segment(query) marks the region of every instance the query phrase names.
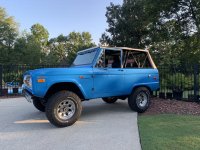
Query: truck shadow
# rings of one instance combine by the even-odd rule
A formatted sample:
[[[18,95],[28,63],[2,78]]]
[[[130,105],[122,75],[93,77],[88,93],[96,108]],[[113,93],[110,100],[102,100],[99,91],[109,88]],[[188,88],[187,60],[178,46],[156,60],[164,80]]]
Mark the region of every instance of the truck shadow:
[[[81,120],[90,119],[95,119],[99,117],[103,117],[105,115],[119,114],[124,113],[132,113],[132,112],[128,106],[127,101],[120,101],[120,100],[113,104],[108,104],[100,100],[90,100],[92,101],[84,102],[83,103],[83,109],[82,114],[80,118]],[[94,102],[97,101],[99,102]]]
[[[79,120],[73,125],[69,127],[65,128],[65,130],[67,130],[71,128],[75,128],[84,124],[95,122],[99,120],[103,121],[107,119],[112,119],[112,117],[116,117],[116,118],[121,115],[133,113],[129,108],[127,102],[128,101],[120,101],[120,100],[113,104],[108,104],[104,102],[101,100],[92,100],[87,102],[87,101],[82,103],[83,107],[82,115],[81,116]],[[40,112],[34,109],[31,109],[31,110],[25,113],[20,116],[16,116],[17,119],[12,123],[15,123],[11,125],[10,128],[6,128],[5,131],[0,130],[0,132],[14,132],[18,131],[37,130],[50,130],[54,129],[59,130],[64,128],[57,128],[50,124],[46,117],[45,113]]]

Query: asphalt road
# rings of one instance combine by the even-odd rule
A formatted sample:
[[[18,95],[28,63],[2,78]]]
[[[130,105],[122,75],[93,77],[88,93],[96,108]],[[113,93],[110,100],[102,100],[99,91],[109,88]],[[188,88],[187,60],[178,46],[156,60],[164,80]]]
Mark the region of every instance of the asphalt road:
[[[61,150],[59,149],[66,150],[139,150],[141,149],[139,140],[137,122],[137,113],[131,111],[128,106],[127,101],[118,101],[114,104],[105,104],[101,99],[96,100],[92,100],[87,102],[83,102],[83,111],[80,119],[72,126],[64,128],[57,128],[50,124],[46,118],[45,113],[40,112],[34,108],[32,104],[27,102],[24,98],[14,98],[12,99],[6,99],[0,100],[0,149],[5,150],[19,150],[23,149],[30,150],[42,150],[46,149],[51,150]]]

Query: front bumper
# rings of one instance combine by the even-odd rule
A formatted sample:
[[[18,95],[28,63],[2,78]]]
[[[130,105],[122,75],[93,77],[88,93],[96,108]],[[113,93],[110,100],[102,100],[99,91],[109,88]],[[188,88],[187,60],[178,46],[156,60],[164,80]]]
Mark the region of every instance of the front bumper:
[[[33,100],[32,99],[33,95],[32,97],[32,94],[25,89],[23,89],[23,94],[27,101],[31,103],[32,103]]]

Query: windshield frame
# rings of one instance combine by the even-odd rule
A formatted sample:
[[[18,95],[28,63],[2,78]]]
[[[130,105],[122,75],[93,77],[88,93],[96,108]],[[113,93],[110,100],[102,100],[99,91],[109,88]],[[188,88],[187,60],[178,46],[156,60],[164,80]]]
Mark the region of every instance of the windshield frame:
[[[77,52],[77,54],[71,66],[80,66],[89,65],[93,66],[94,62],[95,64],[96,59],[99,54],[99,47],[95,47],[87,49]],[[93,59],[91,63],[85,64],[83,64],[75,65],[74,62],[76,59],[78,55],[86,53],[89,53],[90,51],[92,51],[90,52],[96,51],[96,52]]]

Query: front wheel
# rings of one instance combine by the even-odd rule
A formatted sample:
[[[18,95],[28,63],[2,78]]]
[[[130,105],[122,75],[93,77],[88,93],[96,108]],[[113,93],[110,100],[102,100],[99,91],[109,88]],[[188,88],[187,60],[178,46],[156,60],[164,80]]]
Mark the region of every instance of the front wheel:
[[[43,102],[42,104],[42,101],[38,98],[33,98],[33,104],[35,107],[37,109],[42,112],[45,112],[45,106]]]
[[[48,101],[46,107],[46,115],[49,121],[54,125],[58,127],[66,127],[71,125],[75,123],[79,118],[81,114],[82,110],[81,100],[75,93],[68,91],[61,91],[52,96]]]
[[[128,103],[130,108],[135,111],[141,113],[145,112],[149,107],[150,103],[150,93],[148,89],[144,87],[140,87],[138,88],[134,91],[131,94],[128,99]]]

